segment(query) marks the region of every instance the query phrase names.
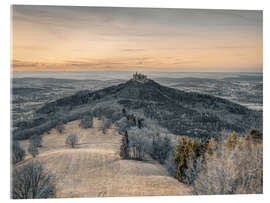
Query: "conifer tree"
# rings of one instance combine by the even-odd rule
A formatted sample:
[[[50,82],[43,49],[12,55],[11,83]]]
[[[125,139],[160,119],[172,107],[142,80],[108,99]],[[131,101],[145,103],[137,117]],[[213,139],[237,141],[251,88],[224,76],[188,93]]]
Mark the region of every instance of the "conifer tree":
[[[129,157],[129,143],[127,130],[124,135],[122,137],[120,151],[120,157],[122,157],[124,159],[128,159]]]
[[[238,140],[236,132],[233,132],[230,136],[226,144],[227,149],[232,149],[236,146],[239,141],[239,138]]]
[[[180,142],[177,146],[176,144],[175,152],[174,161],[177,165],[177,172],[176,176],[179,181],[184,183],[187,184],[192,184],[192,183],[196,177],[198,172],[199,172],[198,161],[202,157],[206,150],[206,146],[203,144],[199,144],[197,140],[193,141],[192,141],[184,136],[183,136],[180,141]]]

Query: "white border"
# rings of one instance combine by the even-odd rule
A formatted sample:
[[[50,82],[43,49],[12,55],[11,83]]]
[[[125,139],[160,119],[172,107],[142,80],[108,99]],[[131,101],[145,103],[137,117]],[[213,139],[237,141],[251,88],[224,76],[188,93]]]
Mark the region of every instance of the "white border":
[[[264,74],[264,158],[264,195],[252,195],[206,196],[191,196],[169,197],[150,197],[110,198],[60,199],[49,200],[52,202],[58,201],[69,202],[73,201],[86,202],[92,201],[97,202],[127,202],[148,201],[161,202],[165,201],[176,202],[182,201],[183,202],[228,202],[235,201],[252,202],[256,201],[265,202],[270,202],[269,179],[270,168],[268,159],[269,154],[269,128],[267,115],[269,115],[269,95],[267,91],[269,87],[270,80],[268,80],[269,76],[269,60],[267,56],[269,52],[269,29],[269,14],[270,8],[267,0],[258,1],[250,0],[221,0],[191,0],[185,1],[167,0],[161,1],[147,0],[131,0],[133,1],[121,0],[108,1],[102,0],[75,0],[27,0],[17,0],[9,1],[1,2],[0,10],[1,18],[1,27],[0,31],[1,47],[1,81],[1,100],[1,127],[1,143],[0,147],[1,151],[0,184],[1,197],[1,203],[5,200],[9,200],[9,180],[10,182],[9,162],[10,158],[8,154],[10,150],[9,142],[10,126],[10,56],[10,4],[17,4],[60,5],[87,6],[102,6],[125,7],[144,7],[187,8],[210,9],[231,9],[264,10]],[[38,200],[42,202],[47,200]]]

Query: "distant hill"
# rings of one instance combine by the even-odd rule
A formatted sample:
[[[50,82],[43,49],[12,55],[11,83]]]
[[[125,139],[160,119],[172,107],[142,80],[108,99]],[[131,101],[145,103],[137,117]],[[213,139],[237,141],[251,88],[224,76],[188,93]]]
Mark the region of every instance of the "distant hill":
[[[50,103],[45,104],[44,106],[36,111],[35,119],[31,122],[22,122],[15,124],[16,129],[13,134],[18,139],[29,136],[31,129],[47,124],[54,128],[55,123],[51,122],[53,120],[60,120],[64,118],[70,121],[75,119],[74,113],[81,112],[91,111],[91,107],[96,104],[109,101],[116,102],[121,105],[126,109],[132,111],[142,111],[148,117],[156,121],[160,125],[176,135],[184,135],[192,137],[208,138],[209,137],[216,137],[220,131],[225,130],[240,132],[245,132],[251,127],[257,128],[258,130],[262,130],[262,111],[249,110],[245,107],[227,100],[204,94],[183,91],[163,86],[152,80],[148,79],[147,81],[141,82],[134,80],[130,80],[124,83],[92,92],[87,90],[79,92],[71,96],[62,98]]]

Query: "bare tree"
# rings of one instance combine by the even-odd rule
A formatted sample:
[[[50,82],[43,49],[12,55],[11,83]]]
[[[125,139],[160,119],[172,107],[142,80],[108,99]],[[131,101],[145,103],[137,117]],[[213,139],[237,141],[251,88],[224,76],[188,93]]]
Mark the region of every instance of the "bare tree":
[[[80,120],[80,122],[79,127],[83,129],[92,128],[93,126],[93,117],[92,116],[88,116],[83,118]]]
[[[19,161],[23,160],[23,159],[25,155],[25,151],[20,145],[18,141],[14,140],[13,139],[12,146],[12,162],[15,163],[19,162]]]
[[[70,148],[75,148],[75,145],[79,144],[78,143],[78,138],[76,134],[71,134],[67,136],[66,140],[66,144],[70,146],[72,147]]]
[[[196,180],[193,186],[195,193],[199,195],[204,194],[210,195],[217,194],[261,194],[263,191],[263,150],[262,143],[257,144],[249,141],[244,140],[239,143],[236,147],[228,149],[226,143],[222,144],[218,149],[217,152],[210,156],[206,158],[205,168],[200,174]],[[241,138],[242,140],[245,138]]]
[[[116,122],[116,126],[118,127],[118,131],[121,133],[124,133],[128,130],[129,126],[130,128],[129,123],[126,117],[122,117],[119,121]]]
[[[40,135],[33,135],[35,136],[31,136],[29,141],[30,143],[31,144],[36,146],[34,147],[42,147],[42,136]]]
[[[105,134],[107,130],[111,125],[111,120],[106,118],[107,117],[103,117],[102,119],[102,123],[100,129],[103,133],[104,134]]]
[[[30,141],[28,149],[28,152],[33,156],[31,157],[35,157],[39,154],[37,145],[33,142]]]
[[[112,122],[114,123],[119,120],[121,119],[122,115],[123,115],[121,111],[117,111],[113,113],[111,117]]]
[[[55,183],[55,178],[49,171],[45,170],[41,163],[37,162],[31,162],[23,167],[16,169],[14,169],[12,179],[12,198],[15,199],[26,199],[51,198],[55,197],[56,192]]]
[[[129,140],[130,152],[130,157],[137,160],[143,160],[145,156],[145,154],[150,154],[150,153],[152,150],[152,142],[153,132],[151,129],[145,128],[140,129],[136,127],[131,127],[129,131],[128,129]]]

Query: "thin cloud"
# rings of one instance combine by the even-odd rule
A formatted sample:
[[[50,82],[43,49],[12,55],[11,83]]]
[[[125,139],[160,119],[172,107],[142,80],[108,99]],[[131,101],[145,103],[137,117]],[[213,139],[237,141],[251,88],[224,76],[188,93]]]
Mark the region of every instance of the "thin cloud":
[[[216,46],[212,48],[219,49],[251,49],[256,47],[248,46]]]
[[[18,60],[13,60],[11,64],[12,67],[18,67],[16,68],[23,67],[36,67],[40,64],[38,63],[31,62]]]
[[[187,61],[189,60],[185,61],[181,61],[173,63],[175,65],[184,65],[197,64],[201,62],[197,60],[193,60]]]
[[[122,51],[129,52],[138,52],[145,51],[145,49],[122,49]]]

